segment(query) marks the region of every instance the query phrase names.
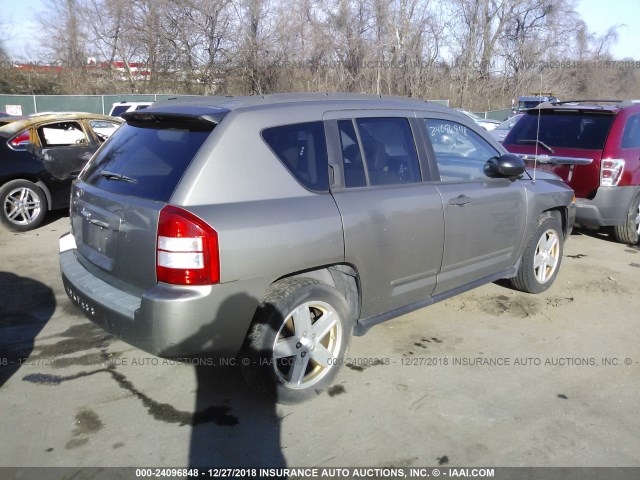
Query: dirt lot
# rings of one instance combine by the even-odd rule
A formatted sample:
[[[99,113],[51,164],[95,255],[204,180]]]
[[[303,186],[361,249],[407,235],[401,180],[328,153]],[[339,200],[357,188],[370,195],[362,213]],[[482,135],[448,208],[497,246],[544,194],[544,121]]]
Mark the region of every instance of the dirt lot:
[[[640,248],[615,244],[605,237],[585,232],[574,233],[567,245],[559,277],[550,291],[535,297],[494,284],[383,324],[352,342],[349,365],[343,369],[335,386],[312,402],[293,407],[273,406],[244,386],[236,368],[204,367],[171,364],[122,343],[89,323],[66,299],[59,276],[56,238],[67,231],[68,217],[59,216],[34,232],[16,234],[0,229],[0,365],[0,438],[0,466],[185,466],[189,465],[296,466],[629,466],[640,466],[640,349],[637,342],[640,337]]]

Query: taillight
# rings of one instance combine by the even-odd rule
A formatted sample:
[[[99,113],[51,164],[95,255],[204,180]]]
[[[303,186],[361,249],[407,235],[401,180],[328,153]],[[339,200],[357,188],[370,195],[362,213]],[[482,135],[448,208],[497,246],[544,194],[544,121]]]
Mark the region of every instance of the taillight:
[[[184,285],[205,285],[218,283],[220,278],[218,239],[217,232],[201,219],[187,211],[173,206],[165,206],[160,213],[157,238],[157,256],[156,265],[157,281],[171,284]]]
[[[625,159],[602,159],[601,163],[600,186],[616,186],[620,182],[625,164]]]
[[[24,149],[30,142],[30,135],[29,130],[24,130],[17,135],[10,139],[8,143],[11,148],[18,149]]]

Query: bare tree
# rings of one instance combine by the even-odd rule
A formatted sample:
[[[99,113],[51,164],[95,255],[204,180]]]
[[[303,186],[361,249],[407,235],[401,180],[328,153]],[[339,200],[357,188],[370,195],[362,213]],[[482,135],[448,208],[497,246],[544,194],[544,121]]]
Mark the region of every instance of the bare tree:
[[[86,25],[83,18],[80,14],[80,6],[78,0],[65,0],[58,2],[51,2],[46,4],[46,9],[39,14],[37,18],[40,28],[39,39],[42,50],[53,63],[57,63],[62,69],[59,74],[70,93],[81,93],[86,85],[84,68],[87,58]]]
[[[88,33],[92,48],[90,53],[102,62],[106,62],[108,66],[102,79],[107,87],[120,91],[123,79],[128,86],[127,91],[136,92],[136,77],[129,66],[140,54],[140,47],[135,41],[133,20],[128,13],[133,9],[134,0],[84,0],[82,7],[88,26]],[[116,66],[116,61],[123,62],[124,71]]]
[[[476,110],[503,107],[515,96],[544,89],[566,96],[608,93],[628,97],[638,89],[638,71],[594,71],[590,64],[610,58],[609,49],[617,40],[617,25],[601,37],[592,34],[576,12],[574,0],[110,0],[65,0],[47,3],[41,17],[41,42],[50,59],[66,66],[56,79],[66,93],[129,91],[222,94],[267,93],[277,91],[351,91],[404,95],[422,98],[451,98],[455,104]],[[554,68],[562,60],[581,62],[582,68]],[[88,56],[97,58],[97,67],[84,67]]]
[[[9,38],[6,22],[0,17],[0,33],[0,48],[0,61],[7,61],[8,57],[5,47],[5,43]]]
[[[68,67],[75,68],[85,66],[87,47],[84,40],[86,35],[86,28],[79,13],[80,7],[77,0],[65,0],[60,2],[52,2],[47,5],[47,9],[38,15],[38,22],[41,27],[40,38],[41,45],[54,61],[59,62]]]

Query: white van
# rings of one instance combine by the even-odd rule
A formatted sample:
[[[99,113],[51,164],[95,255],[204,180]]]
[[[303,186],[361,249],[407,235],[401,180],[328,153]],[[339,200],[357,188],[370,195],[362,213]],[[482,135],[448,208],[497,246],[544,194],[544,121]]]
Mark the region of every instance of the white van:
[[[124,102],[113,103],[112,107],[109,113],[109,116],[117,116],[119,117],[123,114],[127,112],[145,109],[150,106],[154,102],[143,102],[145,101],[137,102],[132,102],[122,101]]]

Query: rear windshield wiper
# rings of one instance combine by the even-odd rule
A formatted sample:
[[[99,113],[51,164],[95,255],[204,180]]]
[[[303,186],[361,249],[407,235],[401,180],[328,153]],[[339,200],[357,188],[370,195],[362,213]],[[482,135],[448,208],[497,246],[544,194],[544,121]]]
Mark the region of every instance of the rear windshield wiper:
[[[535,139],[520,139],[522,140],[517,140],[517,142],[515,143],[522,144],[536,144],[542,147],[548,151],[549,153],[553,154],[555,153],[553,149],[542,141]]]
[[[129,177],[125,175],[104,170],[99,174],[102,176],[110,180],[117,180],[124,181],[132,183],[138,183],[138,180],[131,177]]]

